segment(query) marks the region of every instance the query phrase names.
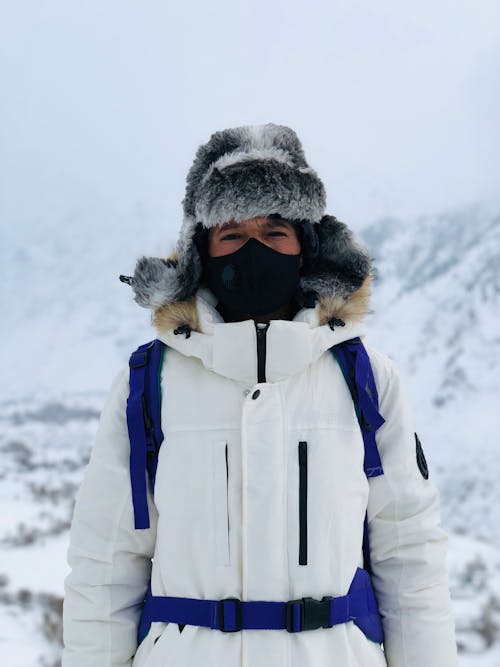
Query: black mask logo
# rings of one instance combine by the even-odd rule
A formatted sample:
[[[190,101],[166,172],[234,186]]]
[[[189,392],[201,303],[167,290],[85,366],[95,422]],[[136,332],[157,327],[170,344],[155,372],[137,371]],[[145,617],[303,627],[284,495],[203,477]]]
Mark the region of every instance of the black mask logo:
[[[226,289],[234,290],[236,286],[235,282],[236,274],[236,267],[232,264],[227,264],[223,269],[221,275],[221,279]]]
[[[300,276],[300,253],[294,255],[281,253],[252,237],[243,246],[233,253],[216,257],[207,257],[207,270],[208,286],[219,300],[229,312],[253,315],[266,315],[289,303],[298,288]]]

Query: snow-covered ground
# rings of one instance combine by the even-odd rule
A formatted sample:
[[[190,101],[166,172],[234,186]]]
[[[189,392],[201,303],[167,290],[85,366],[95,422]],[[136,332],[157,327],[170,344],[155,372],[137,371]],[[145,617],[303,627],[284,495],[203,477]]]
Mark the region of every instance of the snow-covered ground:
[[[133,217],[120,219],[120,235],[99,235],[85,219],[66,225],[56,220],[50,230],[31,231],[28,239],[20,230],[9,230],[0,270],[6,290],[1,352],[3,380],[0,396],[0,547],[0,653],[9,667],[58,666],[60,653],[63,580],[67,572],[66,550],[74,498],[90,450],[104,398],[115,372],[127,362],[129,351],[154,336],[148,313],[133,303],[131,289],[117,280],[120,273],[131,274],[138,254],[166,254],[171,248],[144,236],[138,249],[137,220]],[[440,489],[443,525],[449,534],[449,565],[461,667],[500,667],[500,491],[496,419],[500,389],[500,216],[479,206],[430,218],[378,221],[358,232],[371,249],[378,272],[373,291],[372,312],[367,321],[367,342],[389,354],[401,367],[414,410],[415,423],[432,475]]]

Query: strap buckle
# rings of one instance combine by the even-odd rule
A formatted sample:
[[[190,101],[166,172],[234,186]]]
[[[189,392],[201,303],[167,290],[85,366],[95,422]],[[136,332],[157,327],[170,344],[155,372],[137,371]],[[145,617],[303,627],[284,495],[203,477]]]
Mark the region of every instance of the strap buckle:
[[[146,365],[147,361],[147,351],[140,350],[142,351],[137,351],[132,354],[129,360],[129,364],[130,368],[139,368]]]
[[[310,597],[306,597],[286,602],[285,607],[285,627],[288,632],[296,632],[306,630],[317,629],[321,627],[326,628],[331,628],[333,624],[330,623],[330,601],[334,596],[323,596],[322,600],[317,600]]]
[[[145,345],[140,347],[133,352],[129,360],[129,368],[139,368],[147,364],[148,356],[148,352],[153,346],[156,340],[152,340],[152,341]]]
[[[242,630],[242,617],[241,602],[238,598],[228,597],[229,598],[222,599],[218,601],[218,629],[224,632],[234,632]],[[232,627],[226,627],[225,621],[226,617],[225,612],[225,602],[231,602],[235,603],[234,616],[230,612],[227,625]]]

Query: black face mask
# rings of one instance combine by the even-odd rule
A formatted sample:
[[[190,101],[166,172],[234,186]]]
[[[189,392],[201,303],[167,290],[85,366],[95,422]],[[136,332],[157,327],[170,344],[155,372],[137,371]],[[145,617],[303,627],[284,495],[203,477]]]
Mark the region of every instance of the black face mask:
[[[207,258],[207,270],[208,286],[226,309],[230,312],[238,314],[266,315],[289,303],[296,291],[299,283],[300,254],[292,255],[278,252],[252,237],[240,249],[227,255]]]

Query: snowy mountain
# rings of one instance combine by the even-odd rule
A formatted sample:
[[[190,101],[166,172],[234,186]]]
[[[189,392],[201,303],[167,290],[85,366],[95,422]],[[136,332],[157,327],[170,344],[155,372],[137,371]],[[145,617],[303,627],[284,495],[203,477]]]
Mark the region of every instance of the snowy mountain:
[[[151,210],[139,204],[132,210],[124,212],[116,211],[87,210],[70,216],[55,217],[47,221],[29,220],[10,225],[2,239],[0,277],[7,288],[2,296],[2,308],[7,325],[2,331],[4,363],[9,383],[8,397],[42,397],[104,390],[106,384],[119,367],[127,363],[127,353],[136,346],[154,336],[148,312],[134,304],[131,287],[119,281],[119,274],[132,274],[137,256],[166,254],[173,247],[168,242],[168,230],[163,211]],[[36,358],[36,381],[33,377],[33,362]]]
[[[500,666],[498,647],[500,633],[500,501],[498,446],[496,419],[500,389],[500,215],[476,205],[463,210],[446,212],[436,217],[420,217],[410,223],[395,219],[382,219],[360,231],[360,235],[370,249],[376,269],[371,314],[367,321],[367,340],[393,358],[402,370],[414,412],[415,427],[423,444],[430,471],[440,489],[443,525],[450,535],[450,577],[456,613],[457,638],[464,655],[484,651],[482,665]]]
[[[500,216],[487,216],[478,206],[465,210],[444,214],[436,218],[420,218],[405,228],[396,220],[381,220],[364,230],[363,237],[374,254],[379,277],[374,299],[380,316],[383,310],[385,315],[376,319],[378,340],[381,334],[405,362],[408,372],[415,373],[425,364],[427,378],[430,368],[436,364],[436,379],[428,398],[436,407],[487,389],[499,389],[498,372],[500,361],[500,335],[498,305],[500,294]],[[399,323],[405,321],[407,345],[401,347],[401,329]],[[382,322],[388,322],[388,311],[399,326],[388,326],[385,331]]]
[[[131,274],[137,257],[142,254],[168,254],[173,243],[157,244],[165,225],[161,211],[141,207],[123,214],[111,213],[105,221],[88,211],[67,218],[55,217],[50,223],[33,220],[9,227],[3,240],[1,270],[5,290],[3,295],[4,323],[1,339],[3,380],[0,396],[1,507],[0,634],[1,653],[11,667],[33,665],[58,666],[61,631],[60,616],[68,532],[76,489],[81,479],[106,392],[116,371],[126,364],[131,349],[154,337],[147,311],[134,304],[130,288],[117,280],[120,273]],[[358,231],[370,250],[378,273],[373,287],[372,312],[367,320],[367,342],[392,356],[402,371],[414,411],[415,423],[433,477],[440,488],[443,523],[450,536],[449,565],[462,666],[500,666],[500,495],[495,425],[500,389],[500,214],[480,206],[411,220],[382,218]]]

